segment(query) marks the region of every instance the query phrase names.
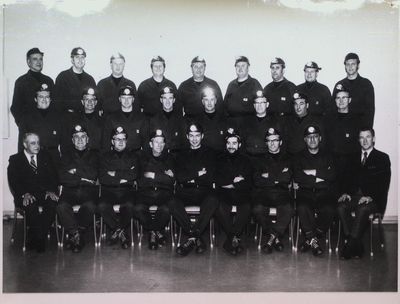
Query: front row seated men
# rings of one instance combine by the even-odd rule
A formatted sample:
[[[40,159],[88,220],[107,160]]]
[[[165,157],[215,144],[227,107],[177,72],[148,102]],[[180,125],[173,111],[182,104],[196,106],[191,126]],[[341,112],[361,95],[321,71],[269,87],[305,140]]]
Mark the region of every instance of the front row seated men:
[[[122,248],[127,249],[130,245],[125,230],[133,217],[135,193],[134,184],[138,177],[139,165],[138,160],[135,154],[127,150],[127,142],[129,139],[126,131],[120,125],[111,133],[111,149],[103,154],[100,160],[99,181],[101,185],[101,194],[98,206],[98,210],[107,225],[111,228],[112,232],[109,243],[114,244],[119,240]],[[117,204],[120,204],[119,214],[120,212],[120,221],[112,207]]]
[[[319,240],[329,228],[333,220],[336,207],[335,202],[337,194],[335,180],[336,175],[333,160],[327,152],[320,148],[320,144],[322,139],[320,130],[317,125],[312,125],[307,127],[304,133],[304,139],[307,147],[295,157],[293,166],[294,168],[294,182],[298,185],[297,196],[297,210],[303,232],[305,233],[305,239],[299,250],[305,252],[311,248],[313,255],[317,256],[323,253]]]
[[[62,185],[62,192],[57,206],[57,210],[60,220],[66,231],[71,237],[72,235],[70,244],[72,251],[76,253],[81,251],[84,245],[83,234],[86,228],[92,223],[98,197],[98,187],[96,183],[98,176],[98,154],[88,148],[89,137],[85,129],[80,124],[73,127],[72,135],[73,149],[68,153],[62,155],[59,171],[60,184]],[[76,205],[80,205],[78,216],[78,222],[75,218],[73,208]]]
[[[38,253],[45,251],[46,239],[47,233],[55,217],[56,202],[58,201],[57,190],[57,173],[51,158],[45,151],[40,151],[40,147],[39,136],[34,133],[26,133],[23,137],[23,142],[24,150],[11,156],[9,160],[8,173],[8,180],[14,199],[15,207],[22,208],[25,212],[27,224],[30,228],[28,235],[28,240],[27,245],[28,249],[36,249]],[[43,209],[40,214],[39,207]]]
[[[292,200],[289,187],[292,182],[292,174],[293,176],[291,161],[287,154],[281,150],[282,140],[280,133],[277,129],[269,128],[265,137],[268,153],[261,155],[255,159],[253,164],[254,170],[253,179],[255,187],[252,194],[253,206],[253,213],[257,222],[261,225],[264,234],[269,235],[262,247],[262,251],[267,254],[272,253],[273,249],[279,251],[283,251],[283,245],[281,239],[285,231],[289,224],[293,212],[291,204]],[[270,212],[271,207],[276,208],[276,222],[272,223]]]
[[[186,132],[190,147],[180,153],[177,158],[176,170],[177,188],[174,198],[169,204],[170,211],[177,221],[188,238],[182,245],[178,246],[176,252],[180,255],[184,256],[190,253],[196,247],[196,253],[203,253],[206,249],[206,245],[202,236],[211,218],[218,207],[218,200],[214,192],[213,185],[215,174],[215,165],[216,167],[215,155],[210,149],[206,148],[202,145],[203,135],[203,130],[201,126],[195,123],[189,124]],[[185,210],[185,206],[200,206],[200,214],[196,223],[192,225],[189,216]]]
[[[168,206],[173,197],[173,193],[175,181],[175,168],[174,161],[170,153],[165,149],[166,143],[166,138],[164,133],[161,129],[157,129],[151,134],[149,143],[151,151],[146,150],[142,151],[140,158],[140,175],[138,179],[138,188],[137,201],[135,207],[135,215],[139,221],[149,233],[149,248],[153,250],[157,250],[159,245],[164,245],[166,241],[164,233],[164,229],[169,220],[170,215]],[[158,206],[153,219],[149,209],[152,206]]]
[[[390,160],[388,155],[374,148],[375,142],[375,131],[371,128],[362,128],[359,133],[359,142],[362,150],[349,157],[348,172],[344,183],[345,191],[339,198],[338,214],[343,227],[346,242],[340,256],[345,259],[349,259],[353,257],[361,257],[363,254],[362,236],[367,226],[370,214],[379,213],[383,214],[386,208],[387,198],[391,175]],[[355,211],[355,218],[352,220],[351,212]]]
[[[241,144],[241,138],[237,131],[229,127],[225,135],[226,147],[225,152],[218,158],[216,178],[217,192],[219,202],[219,206],[216,213],[216,216],[227,236],[227,238],[222,247],[231,255],[236,255],[244,250],[240,242],[240,236],[249,219],[251,210],[251,200],[250,196],[252,172],[251,164],[249,158],[239,152]],[[232,220],[232,206],[236,205],[236,214],[235,221]]]

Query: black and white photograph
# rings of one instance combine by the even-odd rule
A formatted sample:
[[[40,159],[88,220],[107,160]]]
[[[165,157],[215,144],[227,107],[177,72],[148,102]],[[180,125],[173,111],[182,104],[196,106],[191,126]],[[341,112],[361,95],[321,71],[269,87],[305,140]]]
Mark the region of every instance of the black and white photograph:
[[[185,303],[253,302],[302,303],[373,302],[398,303],[398,190],[400,1],[380,0],[147,0],[2,0],[1,13],[2,36],[0,117],[2,126],[1,173],[2,213],[1,303],[78,303],[119,301]]]

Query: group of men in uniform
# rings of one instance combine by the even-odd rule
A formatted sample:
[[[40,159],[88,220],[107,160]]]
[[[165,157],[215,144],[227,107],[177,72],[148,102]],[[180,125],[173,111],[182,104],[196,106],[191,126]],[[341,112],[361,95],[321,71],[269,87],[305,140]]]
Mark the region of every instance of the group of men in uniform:
[[[349,53],[344,60],[347,77],[335,84],[332,97],[327,87],[316,80],[320,67],[313,61],[304,66],[305,82],[297,86],[284,77],[285,61],[276,57],[270,64],[272,80],[263,90],[259,81],[249,75],[250,62],[244,55],[235,59],[236,78],[230,82],[224,97],[216,81],[205,76],[206,61],[198,56],[191,61],[192,76],[178,87],[165,77],[165,61],[160,55],[151,60],[152,77],[143,81],[137,89],[134,83],[123,76],[125,57],[119,53],[110,57],[112,74],[97,83],[84,71],[86,52],[79,47],[71,51],[72,67],[58,75],[54,84],[51,78],[42,74],[43,53],[35,47],[27,52],[28,73],[17,79],[11,109],[19,129],[19,153],[10,157],[8,175],[16,206],[24,208],[32,231],[31,246],[42,252],[45,246],[44,237],[56,211],[69,236],[72,252],[80,252],[84,244],[83,233],[92,222],[94,213],[100,214],[111,231],[109,243],[120,242],[122,249],[130,246],[127,228],[133,218],[137,218],[148,232],[150,249],[156,249],[167,241],[164,229],[172,215],[188,239],[175,250],[184,257],[193,250],[200,254],[207,249],[204,233],[212,217],[217,219],[226,235],[223,247],[229,254],[236,255],[243,251],[242,233],[252,215],[267,236],[261,250],[266,253],[283,250],[282,238],[293,215],[297,212],[304,236],[300,251],[311,250],[316,257],[324,252],[318,241],[338,214],[344,230],[346,242],[341,254],[345,259],[363,255],[361,238],[371,213],[384,212],[390,180],[390,160],[386,154],[375,149],[374,114],[374,90],[370,81],[357,73],[360,61],[357,54]],[[185,206],[200,206],[200,213],[194,224],[186,211]],[[274,223],[269,212],[272,207],[278,211]],[[78,215],[74,214],[72,205],[80,204]],[[156,205],[156,214],[150,214],[149,207]],[[114,210],[113,205],[119,205],[119,216]],[[349,214],[356,212],[355,221]],[[232,206],[237,210],[232,218]]]

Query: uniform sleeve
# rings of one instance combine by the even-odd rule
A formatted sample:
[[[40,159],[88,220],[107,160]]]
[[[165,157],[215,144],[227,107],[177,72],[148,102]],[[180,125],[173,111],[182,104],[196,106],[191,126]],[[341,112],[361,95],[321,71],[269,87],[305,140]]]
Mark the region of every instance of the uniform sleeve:
[[[369,80],[366,86],[364,94],[365,102],[365,116],[364,125],[371,127],[373,127],[375,111],[375,97],[374,88],[371,82]]]
[[[20,80],[15,81],[12,103],[10,110],[12,114],[14,117],[16,124],[19,126],[21,122],[22,117],[23,97],[23,92]]]
[[[385,154],[382,160],[382,164],[381,169],[378,176],[376,176],[377,183],[377,187],[376,198],[372,198],[377,201],[378,209],[382,214],[384,213],[386,208],[389,188],[390,184],[391,176],[391,165],[390,161],[389,156]]]

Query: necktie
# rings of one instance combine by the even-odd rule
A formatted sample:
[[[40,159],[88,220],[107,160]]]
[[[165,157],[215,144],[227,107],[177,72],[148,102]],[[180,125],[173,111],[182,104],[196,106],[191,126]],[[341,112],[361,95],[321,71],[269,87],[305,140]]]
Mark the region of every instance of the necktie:
[[[364,166],[366,162],[368,155],[368,154],[369,153],[365,152],[364,151],[363,156],[361,163],[363,167]]]
[[[30,165],[33,169],[36,174],[37,172],[37,167],[34,157],[34,155],[31,155],[31,158]]]

